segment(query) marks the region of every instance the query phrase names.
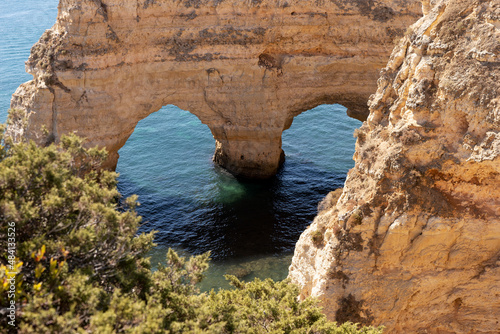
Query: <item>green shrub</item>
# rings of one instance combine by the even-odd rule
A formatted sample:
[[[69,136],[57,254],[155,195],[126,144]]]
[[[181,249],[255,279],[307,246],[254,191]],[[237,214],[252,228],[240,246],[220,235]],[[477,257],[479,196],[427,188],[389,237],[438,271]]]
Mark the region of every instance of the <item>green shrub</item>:
[[[316,247],[320,247],[323,245],[324,239],[323,233],[319,230],[316,230],[311,233],[311,239],[313,243]]]
[[[136,196],[122,201],[116,187],[116,173],[98,169],[106,157],[104,150],[83,148],[83,140],[73,135],[62,137],[59,144],[40,148],[32,142],[14,143],[0,128],[0,249],[8,249],[8,228],[15,226],[15,261],[8,251],[0,256],[0,306],[4,310],[11,304],[8,297],[9,279],[16,270],[16,328],[19,333],[294,333],[381,333],[380,329],[369,328],[357,329],[357,325],[345,324],[339,327],[326,320],[314,299],[298,300],[298,288],[287,281],[277,282],[269,280],[244,283],[231,276],[227,276],[236,289],[200,294],[196,286],[203,278],[203,273],[208,267],[209,253],[184,259],[170,249],[166,256],[167,263],[153,272],[147,254],[152,249],[154,233],[137,234],[140,218],[135,212]],[[0,324],[0,332],[10,332],[13,328],[3,320]]]
[[[362,211],[358,208],[351,214],[347,222],[348,226],[354,226],[361,225],[363,220],[363,215]]]

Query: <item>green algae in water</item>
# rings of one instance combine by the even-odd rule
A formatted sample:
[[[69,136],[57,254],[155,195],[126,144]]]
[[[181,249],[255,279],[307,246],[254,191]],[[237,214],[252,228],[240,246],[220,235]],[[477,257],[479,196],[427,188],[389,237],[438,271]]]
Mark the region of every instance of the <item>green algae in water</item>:
[[[227,289],[231,287],[228,282],[224,279],[223,275],[228,274],[233,275],[246,282],[252,281],[256,278],[262,279],[270,278],[276,281],[280,281],[286,279],[288,275],[288,270],[291,263],[293,254],[283,254],[279,256],[257,256],[222,262],[214,262],[210,264],[210,268],[206,273],[206,277],[199,285],[201,291],[209,291],[212,289],[217,290],[218,288]]]
[[[246,282],[252,281],[256,278],[263,279],[269,278],[275,281],[280,281],[286,279],[293,255],[291,252],[286,254],[267,256],[250,256],[248,257],[223,261],[211,261],[209,268],[205,273],[205,279],[198,285],[201,293],[213,290],[233,288],[224,277],[225,274],[233,275]],[[158,263],[165,264],[165,260],[168,249],[161,247],[157,247],[150,252],[151,262],[155,269]],[[180,256],[188,257],[191,255],[182,250],[176,250]]]

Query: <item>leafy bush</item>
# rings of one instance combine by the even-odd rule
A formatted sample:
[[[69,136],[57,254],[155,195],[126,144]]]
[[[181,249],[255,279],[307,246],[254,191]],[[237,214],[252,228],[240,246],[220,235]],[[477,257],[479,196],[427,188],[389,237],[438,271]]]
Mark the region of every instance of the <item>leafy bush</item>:
[[[209,253],[187,259],[179,257],[172,249],[168,251],[166,265],[153,272],[147,255],[154,245],[154,233],[137,235],[140,219],[135,212],[136,196],[122,201],[116,187],[116,173],[98,169],[106,157],[105,150],[83,148],[83,140],[73,135],[62,137],[59,144],[40,147],[31,142],[14,143],[11,137],[5,135],[4,127],[0,132],[0,249],[7,250],[12,244],[7,237],[10,228],[15,227],[15,252],[2,252],[0,258],[0,291],[1,315],[5,320],[11,303],[8,297],[11,276],[16,278],[16,329],[20,333],[276,333],[380,333],[381,329],[369,328],[357,329],[357,325],[345,324],[339,327],[326,320],[315,300],[298,301],[298,288],[287,281],[275,282],[268,280],[245,283],[232,276],[227,276],[236,289],[199,294],[196,286],[203,278],[203,273],[208,267]],[[0,332],[13,331],[13,327],[3,320],[0,324]]]
[[[320,230],[316,230],[311,233],[311,239],[313,243],[316,247],[320,247],[323,245],[324,239],[323,232],[320,231]]]

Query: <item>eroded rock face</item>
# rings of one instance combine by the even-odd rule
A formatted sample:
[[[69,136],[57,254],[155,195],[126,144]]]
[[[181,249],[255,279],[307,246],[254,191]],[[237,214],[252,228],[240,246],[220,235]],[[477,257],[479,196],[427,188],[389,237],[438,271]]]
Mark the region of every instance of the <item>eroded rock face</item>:
[[[109,167],[117,165],[118,153],[140,120],[168,104],[173,104],[194,114],[210,128],[216,141],[215,161],[237,175],[261,179],[275,174],[282,158],[281,135],[299,113],[324,103],[339,103],[349,108],[348,114],[359,119],[366,119],[368,98],[375,90],[379,70],[385,65],[393,47],[393,41],[403,34],[407,27],[422,15],[419,0],[279,0],[60,0],[57,22],[33,48],[26,67],[35,79],[20,86],[13,97],[12,107],[31,111],[30,134],[40,142],[58,140],[63,133],[74,132],[88,139],[88,144],[106,147],[110,153]],[[42,125],[49,131],[48,138],[40,134]]]
[[[355,166],[349,173],[343,191],[338,191],[325,200],[315,221],[302,235],[297,245],[290,271],[291,279],[302,286],[302,296],[319,296],[330,319],[386,326],[386,333],[500,333],[500,43],[500,5],[499,1],[443,0],[426,2],[428,14],[416,23],[395,49],[378,82],[378,90],[370,99],[370,116],[357,133]]]

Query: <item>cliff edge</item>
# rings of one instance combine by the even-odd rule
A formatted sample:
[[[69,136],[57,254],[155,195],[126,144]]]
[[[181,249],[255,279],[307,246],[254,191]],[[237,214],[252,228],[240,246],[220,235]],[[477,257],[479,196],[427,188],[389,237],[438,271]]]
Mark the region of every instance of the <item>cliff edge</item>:
[[[500,325],[500,6],[499,1],[443,0],[424,2],[425,16],[412,26],[393,52],[389,62],[378,80],[378,91],[369,99],[370,115],[356,134],[355,166],[349,173],[343,190],[330,194],[320,206],[321,211],[298,241],[289,276],[302,287],[302,296],[319,296],[329,317],[338,320],[386,326],[386,333],[500,333]]]

